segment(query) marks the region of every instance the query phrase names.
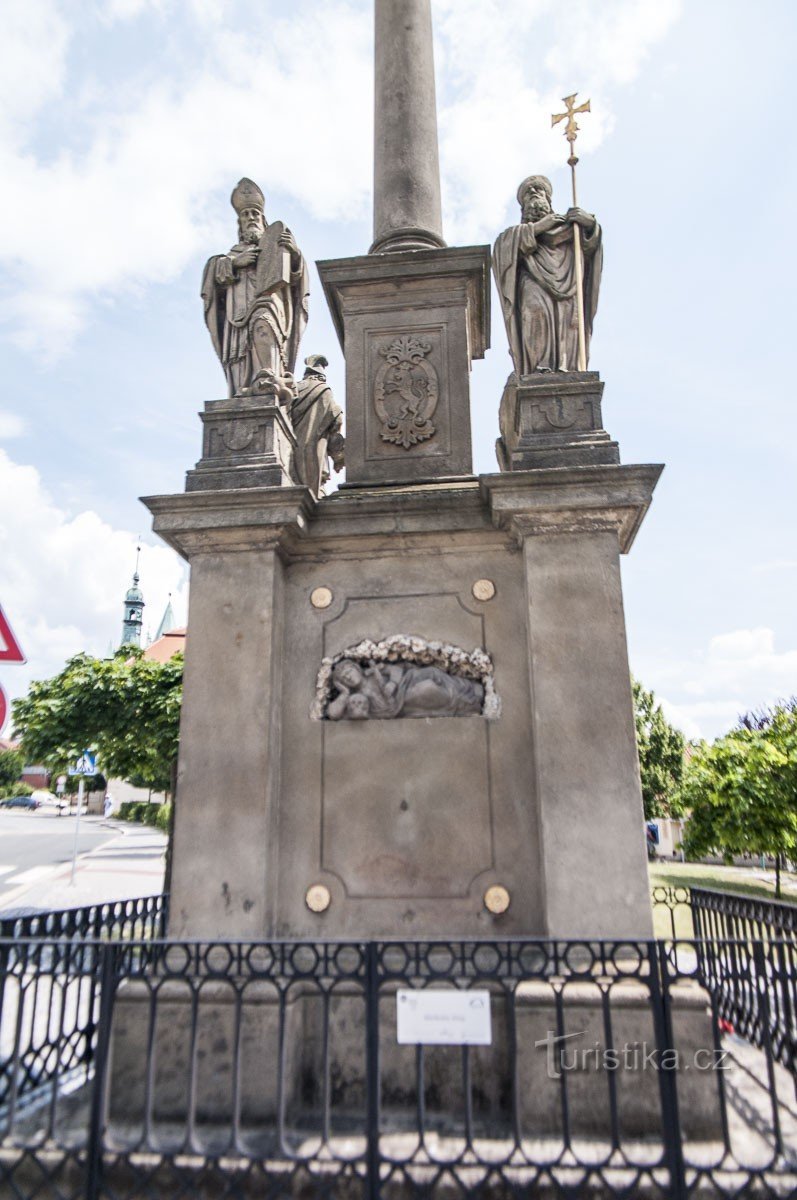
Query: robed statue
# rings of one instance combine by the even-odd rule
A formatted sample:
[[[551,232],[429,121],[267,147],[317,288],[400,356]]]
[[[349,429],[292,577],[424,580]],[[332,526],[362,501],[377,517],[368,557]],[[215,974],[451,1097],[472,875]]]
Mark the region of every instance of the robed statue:
[[[329,479],[328,458],[331,458],[336,470],[341,470],[344,464],[344,439],[341,432],[343,415],[326,380],[327,358],[313,354],[305,359],[306,368],[303,379],[296,384],[295,397],[289,406],[289,414],[297,442],[294,460],[295,473],[299,482],[310,488],[317,497],[321,495],[323,484]]]
[[[496,240],[493,253],[493,270],[506,326],[511,355],[517,375],[522,376],[541,371],[575,371],[578,363],[578,325],[574,225],[580,226],[583,263],[583,297],[587,356],[594,317],[597,309],[602,267],[601,229],[594,216],[574,207],[563,216],[557,215],[552,208],[552,185],[546,177],[534,174],[522,182],[516,195],[521,209],[521,223],[506,230]]]
[[[253,181],[243,178],[231,195],[231,203],[238,216],[238,241],[227,253],[211,257],[205,267],[201,291],[206,321],[213,345],[225,371],[229,397],[246,394],[256,379],[269,378],[279,380],[292,375],[302,334],[307,321],[309,290],[308,268],[292,234],[280,221],[269,224],[265,221],[263,193]]]

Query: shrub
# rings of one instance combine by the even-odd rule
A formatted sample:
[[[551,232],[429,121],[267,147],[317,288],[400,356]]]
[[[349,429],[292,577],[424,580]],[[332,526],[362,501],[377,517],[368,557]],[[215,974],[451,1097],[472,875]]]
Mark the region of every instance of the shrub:
[[[0,799],[2,799],[19,796],[31,796],[35,789],[23,782],[16,782],[0,788]]]
[[[160,803],[153,803],[146,801],[127,801],[120,805],[117,815],[120,819],[137,822],[168,832],[171,807],[170,802]]]
[[[156,827],[168,835],[170,823],[172,806],[170,802],[166,802],[158,806],[155,822]]]

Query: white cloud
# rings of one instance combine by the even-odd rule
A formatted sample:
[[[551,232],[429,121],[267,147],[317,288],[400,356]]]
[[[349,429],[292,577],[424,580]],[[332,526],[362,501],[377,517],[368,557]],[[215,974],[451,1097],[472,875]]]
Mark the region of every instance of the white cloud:
[[[11,697],[23,694],[30,679],[48,677],[59,670],[68,656],[83,651],[103,655],[120,641],[123,597],[134,569],[136,534],[113,528],[92,510],[70,515],[57,506],[43,486],[38,472],[30,466],[16,464],[0,449],[0,511],[7,514],[0,529],[0,601],[27,658],[26,666],[3,668],[2,684]],[[184,566],[168,547],[142,545],[140,566],[141,584],[146,601],[145,626],[155,633],[170,591],[178,622],[185,620],[187,589]]]
[[[233,183],[244,173],[260,175],[263,186],[292,195],[314,215],[341,220],[366,207],[370,183],[370,102],[369,23],[344,4],[330,4],[295,22],[264,21],[260,32],[227,27],[215,34],[212,59],[152,83],[120,113],[114,103],[125,81],[87,79],[81,116],[89,142],[45,159],[7,137],[0,145],[0,176],[5,180],[0,205],[0,260],[5,262],[15,294],[12,333],[23,348],[53,354],[69,344],[85,318],[87,301],[175,277],[195,255],[232,240],[235,219],[225,202]],[[27,33],[12,23],[7,32],[9,54],[27,43]],[[58,237],[42,236],[58,213]]]
[[[97,301],[173,279],[190,261],[231,238],[233,223],[225,199],[240,174],[256,175],[266,190],[279,190],[320,220],[340,221],[367,216],[371,188],[372,70],[370,5],[339,0],[299,7],[287,18],[272,5],[169,4],[163,0],[112,0],[100,13],[82,16],[87,31],[121,38],[130,22],[150,20],[158,31],[147,67],[134,57],[117,71],[68,57],[70,31],[54,0],[17,0],[2,7],[1,52],[8,69],[0,94],[9,122],[0,126],[0,263],[4,263],[15,304],[5,306],[8,333],[22,349],[55,357],[71,344]],[[508,210],[520,177],[530,169],[549,170],[564,160],[563,139],[550,131],[550,114],[570,88],[574,70],[592,92],[595,112],[585,125],[580,148],[587,153],[605,138],[614,121],[610,92],[634,79],[652,45],[670,27],[680,10],[677,0],[616,0],[599,5],[579,0],[560,5],[548,0],[435,0],[435,22],[447,238],[453,243],[494,233]],[[69,125],[81,135],[54,153],[41,151],[30,124],[46,104],[60,101],[69,103]],[[47,236],[55,212],[59,236]]]
[[[26,426],[24,420],[16,414],[0,409],[0,439],[9,439],[21,436],[26,432]]]
[[[30,121],[48,101],[56,99],[63,87],[69,36],[67,23],[54,0],[5,0],[0,10],[0,135],[4,140],[15,141],[24,137]]]
[[[797,693],[797,649],[778,651],[773,631],[765,626],[728,632],[712,637],[705,649],[687,661],[671,661],[658,667],[651,663],[645,672],[645,682],[654,687],[667,717],[690,737],[716,737],[735,725],[742,713],[770,705]]]
[[[550,172],[564,164],[568,153],[561,126],[551,129],[551,114],[562,110],[562,97],[581,86],[580,100],[592,99],[592,113],[580,120],[579,155],[588,154],[600,146],[615,125],[612,90],[634,81],[653,45],[668,31],[678,17],[681,0],[616,0],[596,6],[591,0],[570,0],[566,5],[547,0],[437,0],[435,7],[442,94],[440,109],[441,157],[446,197],[446,235],[453,242],[493,237],[504,212],[512,207],[518,183],[530,172]],[[569,204],[567,196],[558,198],[563,208]]]

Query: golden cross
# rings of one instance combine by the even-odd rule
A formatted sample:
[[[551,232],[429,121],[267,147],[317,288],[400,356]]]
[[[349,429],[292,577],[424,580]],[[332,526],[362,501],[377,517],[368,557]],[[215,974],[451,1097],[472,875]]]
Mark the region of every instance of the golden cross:
[[[590,104],[589,100],[576,107],[575,103],[577,92],[562,99],[567,109],[564,113],[552,115],[552,128],[563,120],[567,121],[564,132],[570,147],[570,154],[567,161],[571,169],[573,207],[577,208],[576,167],[578,160],[575,151],[575,143],[579,129],[576,119],[576,114],[590,112]],[[580,229],[578,223],[573,223],[573,233],[575,264],[578,335],[577,369],[581,372],[587,371],[585,324],[583,296],[583,270]]]
[[[566,112],[552,116],[552,127],[556,125],[563,120],[567,120],[564,134],[570,145],[571,157],[568,161],[568,165],[575,166],[574,146],[579,129],[575,116],[579,113],[590,112],[590,100],[585,102],[578,106],[574,104],[577,94],[575,93],[562,99],[566,107]]]

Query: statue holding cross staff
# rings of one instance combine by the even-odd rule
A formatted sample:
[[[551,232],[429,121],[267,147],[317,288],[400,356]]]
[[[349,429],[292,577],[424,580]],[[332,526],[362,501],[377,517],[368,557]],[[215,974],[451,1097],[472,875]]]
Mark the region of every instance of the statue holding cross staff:
[[[516,196],[521,208],[521,223],[504,231],[496,241],[493,253],[493,271],[501,302],[513,363],[518,377],[542,371],[583,371],[587,369],[590,334],[597,306],[602,269],[602,234],[596,218],[576,205],[574,141],[578,130],[574,113],[588,110],[590,102],[574,108],[575,95],[566,98],[567,112],[553,117],[553,124],[567,117],[565,135],[569,141],[574,203],[564,216],[555,214],[552,204],[552,185],[544,175],[531,175],[521,183]]]

